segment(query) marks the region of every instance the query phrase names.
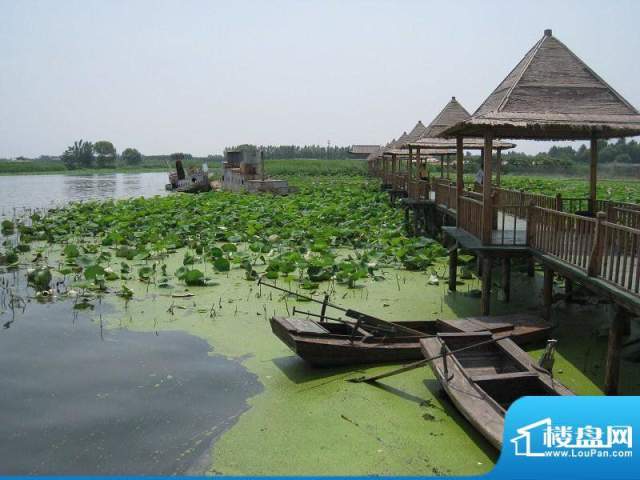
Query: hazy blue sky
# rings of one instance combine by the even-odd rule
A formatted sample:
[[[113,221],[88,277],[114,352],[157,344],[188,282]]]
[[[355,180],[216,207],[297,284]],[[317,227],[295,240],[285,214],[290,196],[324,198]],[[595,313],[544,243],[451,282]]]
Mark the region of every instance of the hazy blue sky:
[[[427,124],[454,94],[472,113],[549,27],[555,34],[636,107],[640,106],[640,1],[436,1],[113,1],[0,1],[0,156],[59,154],[75,139],[112,140],[119,152],[130,145],[147,154],[180,151],[202,154],[221,152],[226,145],[242,143],[271,144],[322,144],[383,143],[411,128],[419,118]],[[520,145],[528,152],[548,149],[549,143]]]

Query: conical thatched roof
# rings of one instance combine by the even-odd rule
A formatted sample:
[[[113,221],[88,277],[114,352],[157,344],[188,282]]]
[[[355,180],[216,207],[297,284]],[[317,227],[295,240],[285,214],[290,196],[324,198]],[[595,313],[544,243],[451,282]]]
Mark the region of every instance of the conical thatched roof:
[[[467,110],[457,101],[455,97],[453,97],[443,109],[426,128],[424,134],[415,140],[406,140],[403,145],[396,142],[395,148],[421,147],[421,149],[452,150],[445,153],[455,153],[456,143],[455,139],[445,138],[439,138],[438,135],[448,128],[471,117]],[[464,149],[480,149],[484,147],[483,140],[464,139]],[[494,149],[507,149],[515,147],[515,144],[499,141],[494,141]]]
[[[385,152],[393,149],[398,148],[402,145],[403,145],[408,135],[406,131],[396,140],[392,140],[390,144],[386,146],[385,151]]]
[[[447,128],[464,121],[471,117],[470,113],[458,102],[454,96],[428,126],[425,133],[418,138],[429,137],[437,137]]]
[[[414,128],[410,132],[405,139],[405,143],[410,143],[418,139],[423,136],[426,133],[427,129],[421,121],[418,121]]]
[[[380,150],[381,146],[379,145],[359,145],[355,144],[350,147],[349,153],[354,154],[365,154],[370,155],[368,154],[376,153]]]
[[[601,138],[621,137],[640,134],[640,113],[560,41],[552,36],[551,30],[546,30],[544,35],[476,111],[470,119],[446,130],[445,135],[483,136],[488,127],[495,137],[506,138],[550,139],[588,139],[594,134]]]

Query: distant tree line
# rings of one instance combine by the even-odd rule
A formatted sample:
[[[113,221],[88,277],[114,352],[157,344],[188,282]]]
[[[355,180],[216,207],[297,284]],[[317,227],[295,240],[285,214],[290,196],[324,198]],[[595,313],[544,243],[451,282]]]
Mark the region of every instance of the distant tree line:
[[[349,153],[350,147],[338,146],[304,145],[305,146],[293,145],[274,145],[260,146],[246,144],[228,147],[227,150],[249,149],[254,151],[258,148],[262,149],[266,158],[271,159],[344,159],[349,158]]]
[[[63,152],[60,158],[68,170],[83,168],[113,168],[119,163],[130,166],[141,165],[143,157],[141,153],[135,148],[126,148],[119,156],[112,142],[104,140],[98,141],[94,143],[86,142],[81,139],[70,146]]]
[[[583,144],[577,150],[570,146],[565,147],[553,146],[546,152],[530,155],[520,152],[511,151],[503,152],[502,157],[503,163],[502,172],[507,173],[511,172],[564,173],[571,173],[582,170],[590,164],[590,148]],[[637,165],[640,169],[640,143],[634,140],[619,139],[611,142],[604,140],[598,140],[598,166]],[[470,171],[478,168],[480,164],[480,156],[468,153],[465,158],[465,170]]]

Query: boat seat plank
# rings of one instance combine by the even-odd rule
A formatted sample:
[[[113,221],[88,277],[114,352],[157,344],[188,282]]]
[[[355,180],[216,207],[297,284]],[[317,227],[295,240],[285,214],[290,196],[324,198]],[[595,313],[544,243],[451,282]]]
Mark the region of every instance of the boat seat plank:
[[[300,333],[329,333],[329,331],[320,325],[316,322],[308,319],[292,318],[287,318],[286,321],[289,325],[291,330],[294,330]]]
[[[472,381],[477,382],[499,380],[506,380],[520,378],[532,377],[536,377],[539,375],[537,373],[528,371],[519,371],[517,372],[500,373],[481,375],[472,375],[471,378]]]

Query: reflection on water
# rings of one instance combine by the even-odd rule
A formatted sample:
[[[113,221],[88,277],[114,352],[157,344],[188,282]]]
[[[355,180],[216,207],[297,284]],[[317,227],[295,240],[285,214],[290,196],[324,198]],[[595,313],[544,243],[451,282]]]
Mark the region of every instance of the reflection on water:
[[[32,300],[11,309],[7,288],[0,288],[0,392],[0,475],[55,474],[121,475],[126,474],[185,474],[202,462],[202,456],[207,454],[212,441],[234,422],[236,417],[248,407],[244,399],[259,392],[261,387],[256,378],[238,363],[217,355],[209,356],[209,345],[201,339],[179,332],[138,333],[120,329],[103,329],[99,303],[92,312],[73,311],[71,300],[42,305]],[[6,280],[18,281],[25,290],[23,273],[0,274]],[[124,314],[123,326],[130,321]]]
[[[83,175],[32,175],[0,176],[0,216],[5,216],[12,212],[13,207],[40,208],[59,206],[72,201],[79,201],[92,199],[125,198],[144,196],[164,195],[168,192],[163,188],[167,182],[167,174],[162,172],[150,172],[152,173]]]

